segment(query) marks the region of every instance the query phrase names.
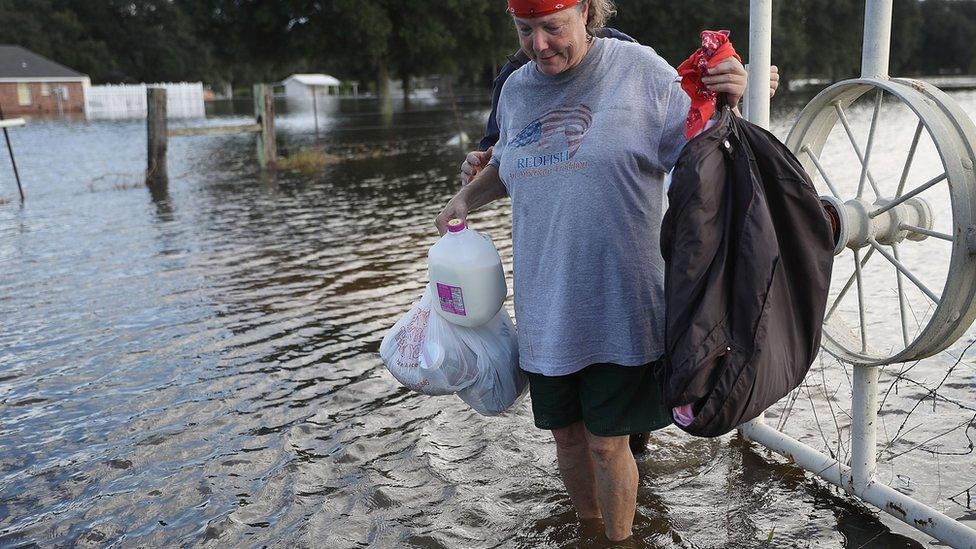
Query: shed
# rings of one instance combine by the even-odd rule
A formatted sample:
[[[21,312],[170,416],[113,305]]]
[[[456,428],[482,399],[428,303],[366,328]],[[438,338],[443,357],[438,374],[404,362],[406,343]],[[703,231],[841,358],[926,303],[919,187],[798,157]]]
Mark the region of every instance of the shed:
[[[88,76],[17,45],[0,45],[0,105],[6,115],[83,113],[85,106],[85,96],[90,85],[90,80]]]
[[[339,91],[340,81],[336,78],[330,75],[324,74],[293,74],[285,79],[282,83],[285,88],[285,94],[288,99],[313,99],[313,92],[316,96],[327,95],[338,95]]]

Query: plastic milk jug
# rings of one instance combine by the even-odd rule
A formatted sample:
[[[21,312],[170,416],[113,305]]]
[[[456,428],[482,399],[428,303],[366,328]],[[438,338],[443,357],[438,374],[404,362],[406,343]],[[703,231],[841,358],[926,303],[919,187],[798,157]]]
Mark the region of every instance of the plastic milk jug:
[[[473,327],[480,326],[493,318],[501,308],[507,293],[507,289],[501,260],[497,250],[488,236],[467,228],[459,219],[449,221],[448,230],[430,249],[428,253],[429,281],[434,302],[431,307],[445,319],[460,326]]]

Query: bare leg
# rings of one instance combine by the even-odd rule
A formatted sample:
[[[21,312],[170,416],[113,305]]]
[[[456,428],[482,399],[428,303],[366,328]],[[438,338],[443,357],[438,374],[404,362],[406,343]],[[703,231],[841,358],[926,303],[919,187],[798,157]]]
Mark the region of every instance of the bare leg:
[[[597,499],[604,518],[607,538],[612,541],[621,541],[631,536],[636,507],[636,498],[638,482],[638,472],[635,460],[629,447],[629,436],[600,437],[586,431],[588,445],[593,463]]]
[[[601,513],[597,500],[594,482],[594,469],[590,450],[587,443],[587,432],[581,420],[565,428],[552,430],[556,442],[559,471],[570,498],[581,520],[601,518]]]

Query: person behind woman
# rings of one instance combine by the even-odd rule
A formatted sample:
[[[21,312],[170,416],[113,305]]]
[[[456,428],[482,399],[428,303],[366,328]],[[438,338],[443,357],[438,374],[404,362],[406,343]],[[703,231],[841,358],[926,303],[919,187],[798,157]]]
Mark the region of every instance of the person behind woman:
[[[672,421],[653,375],[654,363],[662,357],[664,317],[663,264],[659,248],[665,173],[670,170],[685,142],[684,123],[691,102],[677,83],[677,72],[648,47],[591,35],[598,14],[612,11],[611,0],[507,0],[524,51],[531,61],[512,74],[502,89],[497,116],[500,134],[489,165],[449,201],[434,222],[442,234],[451,218],[466,219],[468,212],[508,195],[512,198],[513,270],[520,365],[528,377],[535,426],[553,431],[561,477],[581,521],[603,519],[606,537],[614,542],[632,537],[638,474],[627,436],[666,427]],[[702,80],[734,106],[744,93],[747,74],[739,61],[728,58]]]

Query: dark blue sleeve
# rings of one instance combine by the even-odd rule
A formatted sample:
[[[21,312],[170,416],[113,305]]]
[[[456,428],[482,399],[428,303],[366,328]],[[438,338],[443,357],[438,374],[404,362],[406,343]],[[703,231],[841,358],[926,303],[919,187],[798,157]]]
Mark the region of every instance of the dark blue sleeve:
[[[601,28],[594,31],[594,35],[600,38],[612,38],[623,41],[632,42],[637,42],[635,39],[624,33],[616,29],[610,28]]]
[[[496,118],[498,103],[503,85],[509,76],[523,64],[517,64],[512,61],[508,61],[503,67],[493,83],[493,87],[491,103],[491,111],[485,129],[485,134],[478,146],[479,150],[484,151],[493,146],[499,140],[499,128],[497,124]]]

